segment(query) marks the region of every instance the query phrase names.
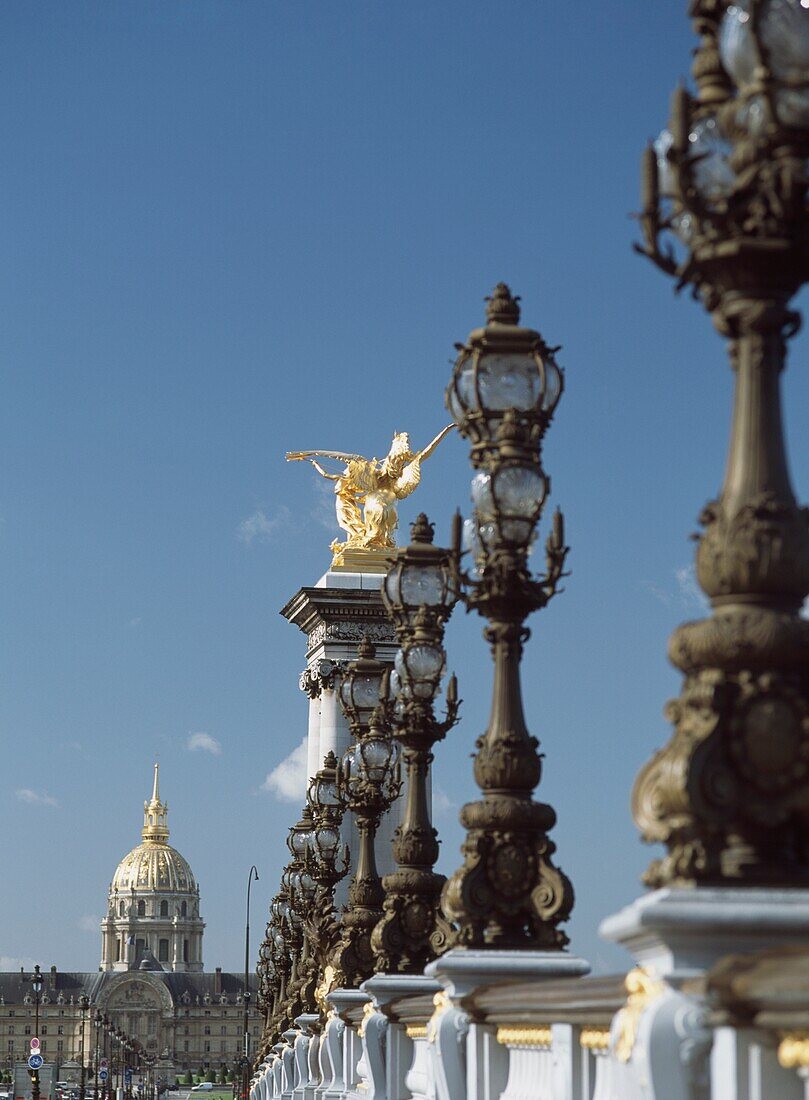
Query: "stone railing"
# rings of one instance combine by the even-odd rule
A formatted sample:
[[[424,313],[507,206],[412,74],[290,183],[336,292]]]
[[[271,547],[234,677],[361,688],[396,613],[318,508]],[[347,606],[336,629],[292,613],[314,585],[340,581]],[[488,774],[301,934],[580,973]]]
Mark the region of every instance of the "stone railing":
[[[337,990],[328,995],[329,1016],[302,1015],[264,1061],[252,1081],[251,1100],[759,1100],[809,1100],[809,947],[799,946],[721,958],[706,974],[683,981],[645,985],[637,979],[638,971],[618,976],[500,982],[475,989],[453,1001],[437,980],[418,976],[375,976],[359,990]]]

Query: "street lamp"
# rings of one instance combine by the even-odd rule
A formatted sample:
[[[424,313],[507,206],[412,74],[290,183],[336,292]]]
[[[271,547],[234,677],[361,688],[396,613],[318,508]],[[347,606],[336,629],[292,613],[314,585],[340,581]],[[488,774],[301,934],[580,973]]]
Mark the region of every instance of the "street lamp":
[[[384,915],[374,929],[371,941],[379,971],[420,974],[428,962],[448,948],[454,931],[440,909],[439,900],[445,877],[432,871],[438,856],[437,833],[432,824],[428,796],[428,779],[433,747],[457,721],[457,685],[454,675],[448,683],[446,721],[438,722],[433,707],[446,666],[446,655],[442,644],[444,628],[457,599],[456,579],[448,551],[433,545],[433,526],[422,513],[411,527],[411,545],[399,550],[381,589],[387,611],[395,623],[400,644],[391,681],[395,701],[389,712],[397,739],[402,746],[406,772],[407,798],[402,822],[394,834],[393,853],[399,869],[384,877]]]
[[[382,817],[400,793],[398,746],[391,736],[380,695],[387,692],[386,666],[376,660],[374,646],[365,638],[360,644],[358,658],[350,663],[341,684],[341,698],[346,716],[357,740],[344,754],[338,766],[336,789],[346,808],[354,814],[359,835],[359,849],[356,867],[348,892],[348,906],[342,917],[341,936],[333,958],[336,982],[354,989],[373,973],[375,963],[370,940],[372,930],[382,915],[383,891],[375,860],[375,838]],[[376,691],[376,707],[372,709],[369,702]]]
[[[40,998],[43,985],[43,978],[41,973],[39,964],[36,964],[33,973],[30,978],[31,985],[34,996],[35,1006],[35,1021],[34,1030],[35,1036],[39,1037],[39,1014]],[[32,1100],[40,1100],[40,1085],[39,1070],[31,1070],[32,1090]]]
[[[249,1078],[250,1056],[249,1008],[250,997],[249,982],[249,970],[250,966],[249,951],[249,922],[250,894],[252,882],[259,880],[257,869],[253,864],[248,874],[246,909],[244,983],[244,1023],[243,1027],[244,1035],[242,1089],[244,1098],[247,1094],[247,1083]]]
[[[93,1019],[93,1025],[95,1037],[94,1064],[94,1100],[98,1100],[98,1082],[99,1060],[99,1041],[100,1033],[103,1021],[100,1011],[96,1009]]]
[[[335,912],[334,899],[335,886],[348,874],[350,863],[348,846],[341,843],[341,828],[345,807],[338,785],[338,760],[332,750],[324,758],[323,765],[310,781],[307,793],[307,800],[312,816],[312,826],[304,857],[306,869],[316,885],[315,897],[310,908],[306,926],[309,941],[320,970],[324,971],[339,939],[341,928]]]
[[[650,865],[644,880],[653,887],[701,883],[793,886],[809,882],[809,697],[805,672],[809,659],[809,623],[799,612],[809,589],[809,527],[791,486],[781,415],[780,380],[788,342],[801,325],[790,301],[809,277],[809,209],[807,202],[809,133],[809,9],[799,0],[692,0],[691,11],[700,40],[694,62],[695,92],[679,87],[673,97],[670,125],[643,154],[640,251],[702,300],[719,332],[728,339],[736,391],[725,480],[719,497],[703,509],[696,561],[698,582],[713,604],[711,617],[676,629],[669,646],[670,658],[685,677],[681,695],[667,710],[675,726],[671,741],[639,773],[633,794],[633,814],[645,840],[665,843],[668,854]]]
[[[85,1025],[86,1013],[89,1007],[89,998],[86,994],[79,997],[80,1022],[80,1041],[79,1045],[80,1053],[80,1100],[85,1100],[85,1080],[86,1076],[85,1053]]]
[[[542,772],[537,740],[528,734],[521,700],[520,665],[523,645],[529,634],[523,622],[531,612],[544,607],[558,590],[567,553],[561,514],[557,511],[547,545],[546,574],[534,580],[527,563],[550,483],[541,466],[541,444],[563,390],[563,376],[551,348],[535,330],[519,326],[519,301],[502,282],[487,301],[487,325],[472,332],[466,344],[461,346],[445,400],[462,436],[471,442],[473,518],[469,525],[472,569],[461,572],[461,530],[458,516],[453,529],[453,553],[462,600],[489,620],[484,635],[492,649],[495,664],[492,709],[488,729],[478,741],[473,770],[484,800],[464,805],[460,819],[467,831],[463,865],[444,886],[443,905],[446,915],[458,923],[458,943],[468,946],[563,948],[568,938],[557,926],[569,916],[573,902],[572,884],[550,860],[555,847],[547,835],[557,818],[552,808],[531,798]]]

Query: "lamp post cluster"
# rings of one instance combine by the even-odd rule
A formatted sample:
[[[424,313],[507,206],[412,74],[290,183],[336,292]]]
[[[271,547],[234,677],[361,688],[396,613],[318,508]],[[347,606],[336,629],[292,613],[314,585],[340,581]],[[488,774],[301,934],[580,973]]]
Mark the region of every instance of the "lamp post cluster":
[[[675,729],[670,741],[639,774],[633,796],[633,813],[646,841],[665,843],[667,855],[651,864],[645,879],[652,887],[680,883],[796,884],[809,881],[809,686],[809,623],[799,612],[809,590],[809,522],[791,487],[781,416],[780,380],[788,343],[801,324],[790,302],[809,277],[809,207],[807,201],[809,138],[809,12],[803,0],[692,0],[691,13],[700,40],[693,65],[694,87],[675,90],[669,125],[643,155],[640,250],[703,302],[719,332],[727,338],[736,386],[726,476],[719,497],[703,508],[696,560],[697,577],[713,608],[710,618],[681,626],[670,639],[670,658],[685,677],[680,697],[667,708]]]
[[[136,1039],[117,1027],[107,1015],[96,1010],[92,1020],[95,1033],[95,1095],[103,1100],[109,1100],[113,1095],[117,1095],[123,1079],[123,1093],[127,1100],[132,1099],[131,1073],[143,1072],[147,1079],[146,1095],[150,1095],[151,1079],[156,1061],[155,1056],[148,1053]],[[102,1058],[108,1059],[108,1076],[99,1089],[99,1063]]]
[[[461,346],[446,401],[461,435],[471,442],[473,516],[464,524],[456,517],[451,548],[434,546],[434,527],[423,514],[412,524],[410,545],[391,552],[390,569],[382,584],[382,598],[400,645],[392,669],[378,659],[370,639],[361,640],[356,659],[336,670],[338,694],[354,743],[340,759],[331,752],[309,784],[306,809],[288,839],[292,859],[284,870],[259,956],[260,992],[267,1023],[260,1057],[266,1057],[300,1014],[326,1014],[326,994],[333,988],[356,988],[374,973],[417,974],[451,946],[562,949],[568,940],[559,926],[569,915],[573,900],[572,885],[552,861],[554,810],[532,798],[541,773],[537,741],[527,732],[521,700],[520,663],[529,613],[545,606],[560,587],[567,553],[562,516],[557,511],[546,547],[546,570],[538,579],[529,570],[529,558],[550,484],[541,462],[541,445],[564,387],[553,349],[534,330],[519,326],[519,302],[502,283],[488,300],[487,323]],[[483,798],[462,808],[461,820],[467,831],[462,865],[448,881],[434,871],[439,841],[430,814],[430,770],[434,748],[457,722],[459,703],[455,675],[447,681],[444,716],[434,710],[447,667],[443,632],[458,599],[487,618],[485,634],[494,656],[494,693],[489,727],[477,743],[474,771]],[[379,824],[405,786],[407,795],[391,849],[396,869],[380,880],[375,853]],[[348,872],[351,854],[340,840],[344,814],[353,814],[359,838],[346,907],[337,913],[334,888]]]

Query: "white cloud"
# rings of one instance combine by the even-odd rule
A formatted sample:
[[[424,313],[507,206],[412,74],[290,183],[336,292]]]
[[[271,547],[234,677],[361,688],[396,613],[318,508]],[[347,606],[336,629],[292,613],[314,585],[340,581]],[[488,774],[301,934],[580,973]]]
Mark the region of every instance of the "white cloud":
[[[0,972],[19,972],[21,968],[27,972],[32,972],[35,965],[33,958],[29,957],[19,957],[0,955]]]
[[[333,483],[322,479],[318,477],[314,483],[315,504],[310,513],[311,518],[320,526],[329,531],[337,533],[338,529]]]
[[[440,786],[434,785],[432,794],[433,810],[437,815],[442,815],[457,810],[457,805]]]
[[[695,566],[691,564],[677,569],[675,575],[681,597],[684,604],[692,608],[697,608],[701,611],[708,611],[710,605],[698,584],[695,572]]]
[[[93,932],[98,932],[100,925],[100,918],[97,916],[88,914],[80,917],[77,923],[77,927],[82,931]]]
[[[38,805],[54,807],[58,806],[58,802],[55,798],[44,791],[38,791],[28,788],[22,788],[15,791],[18,801],[31,805]]]
[[[240,523],[237,529],[237,537],[249,546],[255,541],[260,542],[269,542],[282,533],[293,529],[292,513],[286,505],[280,505],[272,516],[268,516],[263,507],[257,508],[255,512]]]
[[[283,801],[298,802],[305,798],[308,778],[307,771],[307,740],[305,737],[301,742],[286,758],[267,774],[261,788]]]
[[[670,580],[662,584],[657,584],[647,580],[640,581],[640,586],[662,604],[667,607],[678,606],[688,611],[706,613],[710,610],[709,602],[700,588],[696,578],[695,566],[691,564],[674,570]]]
[[[203,751],[215,755],[220,755],[222,750],[220,742],[209,734],[205,732],[196,732],[189,735],[187,740],[186,747],[189,751]]]
[[[129,620],[129,625],[132,629],[140,625],[142,621],[142,616],[135,616]]]

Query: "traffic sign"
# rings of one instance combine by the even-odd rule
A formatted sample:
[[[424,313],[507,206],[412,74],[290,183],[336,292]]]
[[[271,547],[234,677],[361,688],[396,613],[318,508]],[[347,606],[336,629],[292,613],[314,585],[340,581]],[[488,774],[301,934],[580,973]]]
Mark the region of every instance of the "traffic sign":
[[[124,1077],[125,1075],[125,1080],[127,1084],[131,1083],[132,1079],[132,1070],[126,1067]]]
[[[108,1079],[108,1070],[105,1068],[100,1068],[98,1074],[99,1080],[103,1082]]]
[[[108,1066],[108,1061],[106,1058],[102,1058],[99,1062],[100,1069],[107,1070]]]
[[[30,1040],[30,1048],[31,1052],[35,1052],[39,1051],[40,1047],[40,1042],[39,1038],[34,1036]]]
[[[38,1070],[42,1067],[44,1060],[42,1055],[38,1053],[32,1053],[28,1060],[28,1067],[32,1070]]]

